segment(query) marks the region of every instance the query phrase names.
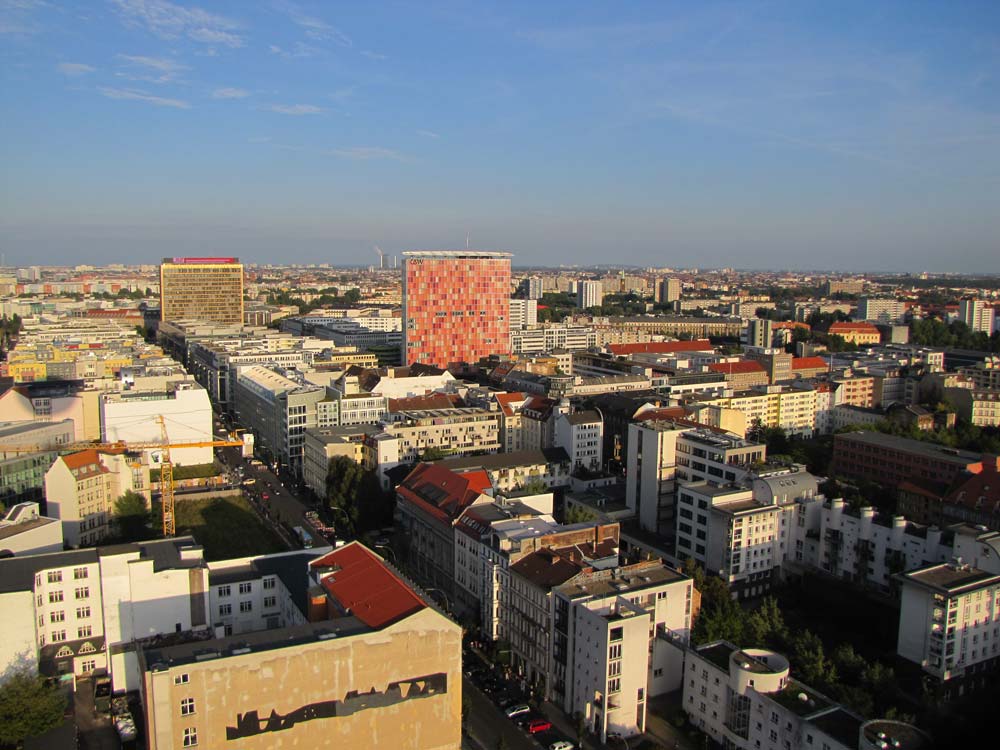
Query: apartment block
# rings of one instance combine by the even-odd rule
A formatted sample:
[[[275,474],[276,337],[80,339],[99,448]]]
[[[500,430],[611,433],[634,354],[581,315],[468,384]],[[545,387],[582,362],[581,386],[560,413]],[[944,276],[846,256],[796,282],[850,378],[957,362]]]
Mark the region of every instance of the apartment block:
[[[577,290],[577,298],[576,303],[578,308],[586,310],[593,307],[597,307],[601,306],[603,297],[603,289],[600,281],[593,281],[583,280],[578,283]]]
[[[959,302],[958,319],[967,325],[972,331],[984,333],[990,336],[995,330],[995,311],[992,305],[983,301],[970,298],[964,298]]]
[[[553,590],[553,622],[551,690],[554,702],[570,715],[580,714],[589,730],[605,743],[610,732],[631,736],[645,731],[647,702],[653,680],[663,675],[656,670],[680,671],[676,644],[686,644],[690,635],[692,582],[686,577],[657,560],[606,570],[598,570],[574,578]]]
[[[1000,427],[1000,389],[944,388],[944,399],[956,412],[959,418],[977,427]]]
[[[831,471],[835,476],[872,481],[892,486],[908,480],[928,481],[948,484],[963,472],[972,469],[981,469],[982,457],[976,453],[948,448],[930,443],[873,432],[835,434]]]
[[[936,692],[945,700],[956,698],[969,691],[990,685],[1000,664],[1000,573],[983,570],[961,561],[929,565],[897,575],[901,588],[901,604],[897,652],[901,657],[918,665],[931,679]]]
[[[74,441],[75,426],[71,419],[52,422],[21,421],[0,425],[0,503],[5,509],[24,502],[41,504],[44,500],[44,475],[58,455],[58,448]]]
[[[135,454],[90,449],[58,457],[45,474],[45,493],[47,500],[47,513],[61,522],[64,542],[72,547],[95,545],[110,534],[115,501],[127,492],[134,492],[144,497],[148,504],[150,500],[149,464]]]
[[[857,316],[858,320],[883,323],[894,323],[902,319],[906,309],[903,302],[894,298],[884,298],[864,296],[858,300]]]
[[[554,442],[557,447],[562,447],[568,454],[574,471],[582,470],[596,473],[602,469],[603,421],[598,411],[589,410],[568,414],[558,414],[556,418]]]

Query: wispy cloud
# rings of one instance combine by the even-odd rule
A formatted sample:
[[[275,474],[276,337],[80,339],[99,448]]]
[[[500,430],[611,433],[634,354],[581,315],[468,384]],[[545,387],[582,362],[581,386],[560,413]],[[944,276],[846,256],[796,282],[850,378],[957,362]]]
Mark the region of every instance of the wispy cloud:
[[[351,47],[353,43],[350,37],[334,26],[319,18],[306,14],[295,4],[291,2],[277,2],[275,7],[288,16],[293,23],[302,28],[306,37],[315,41],[331,41],[346,47]]]
[[[143,27],[153,34],[162,38],[171,39],[186,37],[197,42],[222,45],[233,48],[245,46],[245,38],[238,33],[242,25],[231,19],[193,6],[187,7],[172,3],[167,0],[111,0],[126,24]]]
[[[107,87],[99,87],[98,90],[101,95],[107,98],[118,100],[128,100],[145,102],[156,106],[183,109],[188,109],[192,106],[187,102],[182,100],[167,98],[151,95],[144,91],[133,89],[122,89]]]
[[[68,76],[79,76],[94,72],[95,72],[96,68],[87,64],[77,63],[60,63],[57,67],[58,71]]]
[[[250,96],[250,92],[249,91],[239,88],[226,87],[228,88],[220,88],[213,91],[212,98],[217,99],[241,99]]]
[[[284,104],[276,104],[269,107],[270,111],[281,114],[297,116],[319,114],[323,112],[323,109],[315,105],[303,104],[288,105]]]
[[[119,54],[118,58],[137,65],[158,70],[165,73],[176,72],[187,69],[187,67],[175,61],[165,58],[159,58],[137,55],[129,55]]]
[[[173,82],[182,71],[188,70],[187,66],[170,59],[139,55],[130,55],[118,54],[118,59],[124,62],[127,70],[116,72],[118,77],[134,81],[160,84]],[[154,71],[153,75],[143,71]]]
[[[388,59],[386,55],[369,50],[363,50],[359,53],[363,56],[373,60],[380,61]]]
[[[343,158],[359,160],[392,159],[390,160],[403,160],[404,158],[401,154],[391,149],[375,146],[359,146],[350,148],[336,149],[332,149],[329,153],[335,156]]]
[[[269,45],[269,52],[276,55],[286,58],[304,58],[313,57],[321,53],[323,50],[300,41],[295,43],[291,48],[284,48],[277,45]]]
[[[440,134],[436,132],[428,130],[417,130],[417,134],[421,136],[434,139],[438,139],[440,136]]]
[[[45,5],[41,0],[0,0],[0,34],[19,35],[35,34],[43,28],[30,16],[31,12]]]

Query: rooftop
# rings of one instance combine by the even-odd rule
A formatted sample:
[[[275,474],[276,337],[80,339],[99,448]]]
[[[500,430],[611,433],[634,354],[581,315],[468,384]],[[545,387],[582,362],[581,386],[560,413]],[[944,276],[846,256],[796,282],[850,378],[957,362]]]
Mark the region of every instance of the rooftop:
[[[612,575],[602,571],[589,578],[577,582],[567,583],[557,589],[569,599],[602,597],[635,592],[648,588],[686,579],[684,575],[659,561],[651,561],[614,569]]]
[[[359,543],[353,542],[311,562],[311,567],[319,573],[322,585],[349,617],[353,616],[370,628],[381,629],[425,608],[426,604],[380,557]]]
[[[811,723],[826,734],[835,739],[847,747],[855,747],[858,741],[863,720],[842,707],[838,707],[832,710],[810,719]]]
[[[990,573],[968,565],[946,563],[929,565],[903,574],[903,578],[944,593],[958,593],[967,588],[975,588],[1000,582],[1000,575]]]
[[[950,448],[932,443],[875,432],[860,431],[856,432],[839,434],[835,436],[835,442],[846,442],[861,443],[878,447],[884,449],[901,451],[910,454],[967,465],[980,462],[982,455],[977,453]]]
[[[697,647],[695,650],[698,655],[707,660],[723,671],[728,673],[730,662],[730,657],[733,652],[739,650],[733,644],[723,641],[719,641]]]
[[[836,704],[818,692],[804,684],[789,678],[783,690],[768,694],[771,699],[801,717],[805,718],[835,706]],[[855,741],[858,734],[855,733]]]

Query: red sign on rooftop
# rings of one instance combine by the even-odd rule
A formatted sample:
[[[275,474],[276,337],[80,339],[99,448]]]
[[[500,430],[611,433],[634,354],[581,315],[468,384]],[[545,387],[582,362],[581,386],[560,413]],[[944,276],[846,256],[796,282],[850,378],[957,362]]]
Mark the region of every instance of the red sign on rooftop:
[[[237,263],[239,258],[233,257],[173,257],[171,263],[178,264],[208,264]]]

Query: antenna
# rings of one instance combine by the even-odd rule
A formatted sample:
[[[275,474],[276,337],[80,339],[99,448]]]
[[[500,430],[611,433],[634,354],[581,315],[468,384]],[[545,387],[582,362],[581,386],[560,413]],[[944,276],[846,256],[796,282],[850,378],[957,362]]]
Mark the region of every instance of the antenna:
[[[382,271],[384,267],[384,257],[383,259],[384,253],[378,245],[374,245],[374,250],[379,257],[380,261],[380,265],[379,267]]]
[[[470,235],[471,234],[467,233],[466,242],[466,249],[468,250],[470,246]]]

